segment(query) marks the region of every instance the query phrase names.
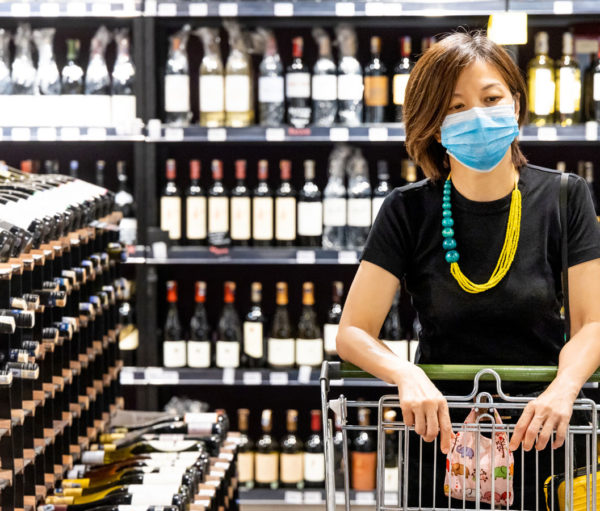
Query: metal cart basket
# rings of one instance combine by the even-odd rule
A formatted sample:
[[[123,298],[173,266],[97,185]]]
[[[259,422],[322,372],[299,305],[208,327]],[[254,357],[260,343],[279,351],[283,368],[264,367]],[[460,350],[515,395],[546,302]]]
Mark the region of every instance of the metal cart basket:
[[[479,454],[483,437],[503,439],[507,453],[508,438],[517,423],[499,423],[496,418],[510,412],[518,416],[533,397],[512,397],[502,390],[502,382],[551,382],[556,375],[557,367],[425,365],[420,366],[432,380],[473,381],[473,391],[467,396],[446,396],[453,421],[453,433],[470,434],[476,441],[475,449],[463,448],[459,456],[465,456],[465,465],[451,464],[439,450],[438,439],[429,445],[402,422],[398,396],[390,385],[391,394],[384,395],[377,401],[351,401],[343,395],[331,396],[330,382],[355,378],[373,378],[349,363],[323,362],[320,379],[326,471],[326,497],[327,511],[336,511],[336,505],[350,511],[353,505],[366,503],[365,495],[373,492],[351,492],[353,453],[349,452],[349,444],[359,432],[369,431],[375,441],[376,463],[374,478],[375,507],[377,511],[480,509],[496,509],[568,511],[596,511],[600,502],[597,493],[597,477],[600,484],[600,467],[597,449],[597,405],[592,399],[576,399],[573,416],[586,417],[584,421],[571,420],[563,447],[553,450],[551,446],[555,433],[543,451],[532,450],[527,454],[521,446],[514,454],[514,467],[509,465],[507,460],[494,460],[495,450],[489,448],[486,468],[495,475],[491,478],[491,493],[482,491],[482,481],[489,481]],[[369,409],[377,422],[368,426],[350,423],[357,408]],[[496,393],[481,390],[480,381],[495,381]],[[477,420],[469,424],[457,421],[464,420],[472,409],[477,410]],[[600,372],[596,372],[589,382],[600,382]],[[396,420],[389,420],[389,410],[396,410]],[[333,416],[339,421],[335,441]],[[458,495],[450,490],[453,484],[461,488]],[[471,488],[467,491],[467,477],[471,477]],[[505,485],[503,492],[496,480]],[[471,462],[471,472],[465,467]],[[507,491],[507,483],[514,492]]]

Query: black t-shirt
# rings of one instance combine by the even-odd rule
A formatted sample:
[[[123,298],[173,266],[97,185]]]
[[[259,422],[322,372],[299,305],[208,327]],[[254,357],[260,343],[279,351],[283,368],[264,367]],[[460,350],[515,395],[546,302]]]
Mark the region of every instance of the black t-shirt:
[[[383,268],[400,279],[404,278],[422,327],[419,333],[419,363],[458,364],[557,365],[559,352],[564,343],[564,326],[559,314],[562,303],[561,276],[561,249],[559,201],[560,172],[531,165],[521,168],[519,186],[522,196],[521,232],[515,258],[508,273],[496,287],[479,294],[465,293],[451,274],[442,245],[442,179],[435,183],[428,179],[392,191],[384,202],[371,231],[361,258]],[[491,202],[476,202],[463,197],[453,186],[451,199],[460,269],[472,281],[480,284],[488,281],[497,263],[505,238],[511,195]],[[600,257],[600,231],[587,184],[583,178],[571,174],[569,181],[568,212],[568,261],[571,266]]]

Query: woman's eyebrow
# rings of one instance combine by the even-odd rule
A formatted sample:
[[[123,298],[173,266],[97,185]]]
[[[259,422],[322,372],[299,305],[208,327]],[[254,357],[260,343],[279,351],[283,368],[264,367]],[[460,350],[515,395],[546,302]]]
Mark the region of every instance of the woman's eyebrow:
[[[492,82],[483,87],[481,90],[484,91],[495,86],[500,86],[501,88],[502,84],[499,82]]]

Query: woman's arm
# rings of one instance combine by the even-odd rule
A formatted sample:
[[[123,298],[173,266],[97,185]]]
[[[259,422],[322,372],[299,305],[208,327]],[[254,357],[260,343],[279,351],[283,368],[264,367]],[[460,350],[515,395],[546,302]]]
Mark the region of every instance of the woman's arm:
[[[569,267],[569,288],[571,327],[571,338],[561,350],[557,375],[546,391],[526,407],[517,425],[511,441],[511,449],[516,450],[522,441],[525,450],[531,449],[538,433],[542,430],[535,446],[539,451],[545,448],[555,429],[556,437],[552,447],[557,448],[563,445],[572,412],[573,402],[577,397],[583,385],[600,365],[600,258]]]
[[[452,431],[446,400],[421,369],[411,363],[401,360],[378,339],[379,332],[392,303],[399,281],[394,275],[374,264],[364,261],[360,265],[348,294],[344,307],[336,341],[338,354],[343,358],[384,381],[397,385],[404,423],[410,426],[415,426],[415,431],[429,442],[433,441],[441,430],[441,448],[444,453],[448,452],[451,442]]]

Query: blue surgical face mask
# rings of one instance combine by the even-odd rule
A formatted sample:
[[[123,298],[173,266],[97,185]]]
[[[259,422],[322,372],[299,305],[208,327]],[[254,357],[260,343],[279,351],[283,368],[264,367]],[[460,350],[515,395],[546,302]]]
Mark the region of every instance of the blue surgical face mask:
[[[441,127],[441,143],[450,155],[467,167],[478,172],[490,172],[498,165],[506,153],[512,142],[519,134],[518,124],[515,115],[514,103],[489,107],[474,107],[468,110],[446,116]]]

